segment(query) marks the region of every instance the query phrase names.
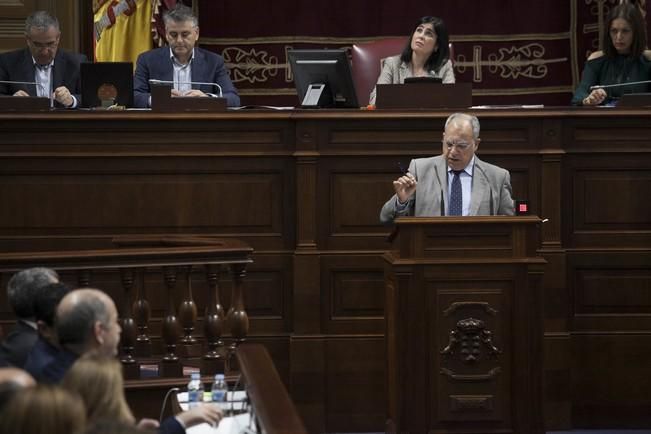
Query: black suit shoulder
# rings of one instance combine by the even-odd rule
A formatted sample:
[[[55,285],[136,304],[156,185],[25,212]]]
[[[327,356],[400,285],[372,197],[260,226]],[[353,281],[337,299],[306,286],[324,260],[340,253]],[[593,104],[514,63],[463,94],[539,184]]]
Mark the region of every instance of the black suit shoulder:
[[[66,50],[59,49],[55,58],[55,62],[60,59],[69,62],[78,64],[87,61],[87,57],[85,55],[68,51]]]

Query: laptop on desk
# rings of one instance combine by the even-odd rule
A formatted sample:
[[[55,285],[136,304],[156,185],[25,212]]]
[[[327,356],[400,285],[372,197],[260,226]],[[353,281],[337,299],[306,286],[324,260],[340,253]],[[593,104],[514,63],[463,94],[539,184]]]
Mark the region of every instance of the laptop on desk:
[[[88,108],[106,108],[114,104],[120,106],[133,107],[133,64],[130,62],[99,62],[95,63],[87,62],[83,62],[80,67],[82,96],[81,97],[81,106]]]
[[[412,82],[407,82],[404,84],[378,84],[376,90],[377,94],[376,101],[376,107],[379,109],[428,109],[451,108],[467,108],[472,106],[472,83],[466,83],[444,84],[433,82],[430,80],[419,80],[417,79]]]

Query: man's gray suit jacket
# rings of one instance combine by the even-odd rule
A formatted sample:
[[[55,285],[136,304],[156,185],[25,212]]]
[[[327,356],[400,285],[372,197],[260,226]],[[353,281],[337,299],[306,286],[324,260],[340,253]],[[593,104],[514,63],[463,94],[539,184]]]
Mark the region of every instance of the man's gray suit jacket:
[[[405,216],[439,216],[446,215],[448,194],[447,169],[447,163],[443,155],[412,160],[409,167],[409,171],[416,179],[418,183],[414,195],[410,198],[406,207],[401,211],[397,211],[397,197],[395,193],[383,206],[380,215],[381,223],[392,223],[396,217]],[[484,162],[475,155],[469,215],[514,215],[514,206],[509,172],[503,168]]]

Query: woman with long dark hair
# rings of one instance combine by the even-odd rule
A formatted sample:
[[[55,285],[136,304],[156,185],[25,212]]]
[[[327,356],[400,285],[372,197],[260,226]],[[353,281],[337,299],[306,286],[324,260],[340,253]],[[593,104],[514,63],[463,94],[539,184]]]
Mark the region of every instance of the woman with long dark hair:
[[[581,81],[572,98],[572,105],[597,105],[610,103],[625,94],[632,93],[649,92],[651,88],[648,83],[634,84],[625,84],[651,79],[651,52],[646,50],[646,25],[638,6],[625,2],[613,8],[605,24],[603,39],[603,51],[598,51],[590,55],[584,69]],[[604,86],[617,85],[612,87],[591,89],[591,87],[600,85]]]
[[[455,78],[452,65],[450,60],[448,32],[442,19],[431,16],[425,16],[420,19],[410,35],[402,54],[385,59],[377,84],[401,84],[409,77],[430,77],[441,78],[443,83],[455,83]],[[376,94],[375,87],[370,96],[370,104],[375,104]]]

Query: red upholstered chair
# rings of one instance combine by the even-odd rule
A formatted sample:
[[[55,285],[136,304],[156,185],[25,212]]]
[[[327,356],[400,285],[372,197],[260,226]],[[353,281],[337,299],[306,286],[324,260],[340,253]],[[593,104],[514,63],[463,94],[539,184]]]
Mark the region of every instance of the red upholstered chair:
[[[383,58],[384,59],[401,53],[406,43],[407,37],[401,37],[381,39],[367,43],[359,44],[354,44],[352,48],[352,73],[357,95],[358,101],[361,106],[366,106],[369,102],[369,96],[375,85],[381,71]]]
[[[375,85],[382,69],[383,59],[400,54],[406,45],[407,36],[381,39],[367,43],[359,44],[354,44],[352,48],[352,72],[358,101],[361,106],[366,106],[369,101],[369,96]],[[454,55],[452,43],[449,44],[450,54],[450,58],[454,62]]]

